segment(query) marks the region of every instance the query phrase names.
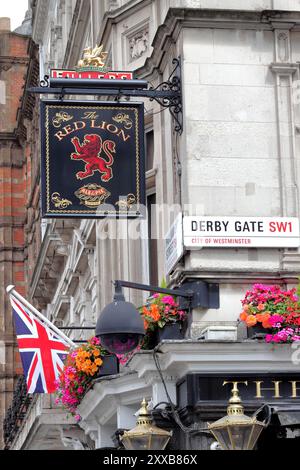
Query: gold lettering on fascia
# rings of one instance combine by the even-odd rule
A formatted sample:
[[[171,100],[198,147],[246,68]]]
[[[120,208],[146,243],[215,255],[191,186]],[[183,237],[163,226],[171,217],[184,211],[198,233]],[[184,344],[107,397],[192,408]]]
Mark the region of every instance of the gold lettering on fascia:
[[[280,383],[282,383],[282,381],[272,381],[272,382],[274,385],[274,387],[262,387],[261,384],[265,383],[262,381],[254,381],[254,382],[256,385],[256,394],[255,398],[263,398],[262,391],[273,391],[274,393],[273,398],[282,398],[282,396],[280,394]]]
[[[248,386],[248,382],[246,381],[224,381],[223,384],[223,386],[227,384],[232,384],[233,386],[232,391],[238,391],[238,384],[243,384],[247,386]]]
[[[269,391],[273,392],[272,398],[278,399],[283,398],[280,394],[280,388],[283,381],[277,380],[271,381],[273,385],[272,387],[263,387],[264,381],[262,380],[257,380],[252,382],[255,384],[256,390],[256,394],[253,398],[264,398],[263,392]],[[288,398],[300,398],[300,380],[291,380],[286,383],[291,384],[291,394]],[[224,381],[222,385],[230,384],[234,385],[233,386],[232,390],[237,391],[238,385],[241,384],[248,386],[248,381]]]
[[[300,390],[300,386],[298,389],[297,384],[300,384],[300,381],[288,381],[291,383],[292,389],[292,396],[291,394],[290,398],[297,398],[300,396],[298,395],[297,394],[297,390]]]

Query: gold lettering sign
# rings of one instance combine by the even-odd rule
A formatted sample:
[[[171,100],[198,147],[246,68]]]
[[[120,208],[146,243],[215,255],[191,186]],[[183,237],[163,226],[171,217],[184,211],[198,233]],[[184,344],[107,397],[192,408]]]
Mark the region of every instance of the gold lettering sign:
[[[291,394],[290,398],[298,398],[297,392],[298,388],[297,386],[298,382],[300,385],[300,381],[288,381],[291,383],[292,387],[292,396]],[[299,389],[300,391],[300,386]]]
[[[266,390],[274,391],[275,393],[273,396],[273,398],[282,398],[280,395],[280,383],[283,381],[272,381],[273,384],[274,382],[274,388],[262,387],[261,388],[261,384],[264,382],[262,381],[255,381],[256,387],[256,394],[255,398],[263,398],[263,395],[261,394],[262,390],[268,391]]]
[[[282,380],[271,380],[272,386],[268,387],[264,386],[265,380],[255,380],[251,382],[247,381],[240,381],[228,380],[230,381],[225,380],[222,385],[231,384],[233,386],[232,390],[237,391],[239,384],[243,384],[247,386],[252,382],[255,386],[255,393],[254,398],[258,399],[265,398],[264,392],[273,392],[272,398],[279,399],[284,397],[281,394],[281,388],[283,388],[284,384]],[[284,383],[289,384],[288,389],[291,393],[287,398],[300,398],[300,380],[290,380]]]

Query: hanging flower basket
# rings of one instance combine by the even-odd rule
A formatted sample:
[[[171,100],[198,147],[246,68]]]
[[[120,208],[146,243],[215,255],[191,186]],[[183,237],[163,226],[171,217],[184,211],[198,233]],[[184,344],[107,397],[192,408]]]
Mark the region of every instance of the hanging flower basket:
[[[157,329],[156,331],[157,339],[158,343],[162,341],[162,340],[177,339],[183,339],[184,337],[184,333],[182,324],[179,322],[175,323],[168,323],[162,328]]]
[[[298,298],[296,294],[296,289],[284,290],[278,285],[274,285],[254,284],[251,290],[247,291],[242,301],[243,310],[240,315],[240,319],[245,322],[249,330],[248,337],[255,338],[264,338],[267,343],[293,343],[300,340],[300,306]]]
[[[59,378],[56,382],[56,392],[57,396],[56,401],[57,404],[61,403],[71,415],[78,421],[81,419],[77,412],[77,408],[85,394],[90,387],[93,379],[106,375],[118,373],[118,362],[117,358],[111,355],[102,347],[98,338],[93,336],[87,343],[69,351],[63,370]]]
[[[184,335],[187,316],[186,312],[180,309],[176,297],[171,295],[155,294],[147,299],[147,304],[141,307],[140,312],[143,317],[146,334],[142,346],[143,349],[153,349],[158,343],[164,339],[183,339]]]
[[[251,327],[248,327],[247,331],[249,340],[250,339],[265,339],[266,335],[272,333],[272,329],[263,327],[261,323],[257,323],[257,324]]]

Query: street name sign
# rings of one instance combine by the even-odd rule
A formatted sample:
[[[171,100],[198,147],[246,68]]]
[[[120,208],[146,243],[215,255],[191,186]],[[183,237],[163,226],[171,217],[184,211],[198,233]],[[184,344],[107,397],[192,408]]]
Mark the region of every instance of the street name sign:
[[[299,227],[299,219],[294,217],[231,217],[185,216],[183,219],[183,230],[184,246],[190,249],[202,247],[219,247],[223,248],[230,247],[242,248],[261,247],[276,247],[281,248],[296,247],[300,246]]]

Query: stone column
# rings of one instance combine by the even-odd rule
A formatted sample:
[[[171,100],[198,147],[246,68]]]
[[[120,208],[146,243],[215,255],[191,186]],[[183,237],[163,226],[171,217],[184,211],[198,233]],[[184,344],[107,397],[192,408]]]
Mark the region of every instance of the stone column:
[[[291,35],[290,31],[293,24],[273,23],[274,29],[275,55],[275,62],[270,65],[275,78],[277,122],[277,135],[279,162],[279,173],[281,216],[286,217],[299,217],[299,193],[298,184],[299,176],[296,161],[295,117],[295,104],[293,98],[293,81],[298,78],[298,64],[292,62],[291,53]],[[283,251],[281,267],[283,271],[299,271],[300,254],[298,249],[293,250],[287,249]]]

